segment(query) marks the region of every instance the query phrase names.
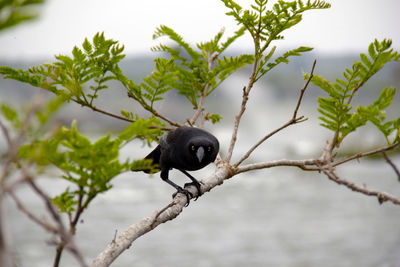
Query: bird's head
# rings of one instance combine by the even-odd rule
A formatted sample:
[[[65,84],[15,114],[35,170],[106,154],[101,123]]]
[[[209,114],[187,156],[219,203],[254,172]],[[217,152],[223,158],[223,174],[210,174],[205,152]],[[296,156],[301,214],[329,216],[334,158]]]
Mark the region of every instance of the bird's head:
[[[213,144],[205,142],[192,142],[194,143],[190,143],[188,149],[189,149],[189,153],[197,159],[199,163],[208,163],[214,160],[216,158],[214,157],[213,156],[214,148]]]

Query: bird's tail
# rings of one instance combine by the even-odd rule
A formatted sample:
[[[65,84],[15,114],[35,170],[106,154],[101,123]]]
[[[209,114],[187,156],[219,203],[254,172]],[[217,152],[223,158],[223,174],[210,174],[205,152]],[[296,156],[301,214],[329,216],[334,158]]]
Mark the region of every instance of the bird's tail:
[[[131,170],[133,171],[142,171],[146,173],[154,173],[159,171],[160,169],[159,164],[161,152],[161,148],[159,144],[158,146],[143,159],[148,160],[152,160],[151,164],[146,164],[141,168],[137,168]]]

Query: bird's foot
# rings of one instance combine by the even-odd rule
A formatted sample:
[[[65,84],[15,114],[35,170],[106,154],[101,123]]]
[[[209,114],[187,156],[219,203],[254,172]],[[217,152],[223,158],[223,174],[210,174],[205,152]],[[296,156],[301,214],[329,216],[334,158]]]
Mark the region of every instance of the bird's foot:
[[[185,195],[187,199],[187,203],[185,205],[186,208],[189,204],[190,202],[191,197],[192,198],[193,198],[193,194],[187,190],[179,187],[178,189],[177,187],[177,192],[176,192],[172,195],[173,199],[178,193],[181,193]]]
[[[193,182],[184,184],[184,187],[191,186],[192,186],[192,185],[196,187],[198,194],[195,198],[194,200],[197,200],[199,196],[203,195],[202,194],[201,187],[200,183],[196,181],[196,183],[194,180]]]

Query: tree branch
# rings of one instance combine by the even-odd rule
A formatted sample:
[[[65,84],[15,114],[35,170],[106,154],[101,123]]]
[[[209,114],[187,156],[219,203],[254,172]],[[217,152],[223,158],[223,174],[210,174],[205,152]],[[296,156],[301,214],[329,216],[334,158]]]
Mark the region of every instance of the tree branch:
[[[259,141],[251,148],[250,148],[244,156],[236,163],[233,165],[236,167],[238,166],[250,156],[253,151],[268,139],[277,133],[289,126],[298,123],[305,121],[307,119],[303,116],[297,117],[297,113],[300,107],[303,96],[313,76],[314,71],[316,63],[316,60],[314,60],[310,74],[310,75],[306,82],[304,86],[300,91],[300,93],[299,98],[291,119],[286,123],[277,129],[273,131],[264,137]]]
[[[316,160],[314,159],[298,160],[291,160],[281,159],[283,160],[278,160],[267,162],[249,164],[242,166],[241,166],[234,168],[234,173],[237,174],[255,170],[264,169],[274,167],[283,166],[287,166],[298,167],[304,170],[311,170],[306,166],[315,166],[316,164],[315,165]]]
[[[151,113],[155,116],[165,121],[171,125],[172,126],[178,127],[182,126],[182,124],[175,122],[164,116],[160,114],[153,108],[149,106],[144,102],[141,101],[135,97],[132,93],[128,91],[127,96],[128,94],[128,97],[132,98],[137,101],[138,101],[141,106],[146,110]],[[171,128],[167,127],[169,128],[165,128],[165,130],[171,130]],[[159,128],[161,127],[157,126],[155,126]]]
[[[234,126],[231,138],[230,144],[225,162],[229,164],[232,157],[233,151],[236,143],[239,126],[242,117],[246,109],[247,102],[248,100],[249,94],[255,82],[257,71],[257,70],[259,59],[257,56],[258,52],[257,47],[258,49],[256,42],[255,43],[255,59],[253,65],[252,72],[249,79],[248,85],[243,87],[243,90],[241,106],[239,113],[235,116]]]
[[[7,192],[9,194],[16,204],[19,210],[23,213],[30,219],[42,227],[46,230],[55,234],[58,234],[59,232],[59,228],[45,221],[38,218],[37,216],[30,212],[30,211],[19,199],[16,195],[13,190],[11,190]]]
[[[352,190],[353,191],[361,193],[365,195],[377,197],[380,204],[385,203],[383,202],[389,201],[393,203],[393,204],[400,205],[400,199],[397,198],[387,193],[373,190],[369,190],[365,188],[362,188],[346,180],[342,179],[337,176],[333,170],[334,169],[330,170],[322,169],[322,170],[328,177],[331,180],[338,184],[343,185]]]
[[[31,124],[31,120],[34,115],[42,107],[44,99],[44,94],[39,92],[34,98],[29,108],[21,125],[22,125],[18,130],[17,135],[13,138],[8,135],[7,145],[8,145],[7,156],[4,161],[2,173],[0,177],[0,185],[4,182],[9,173],[10,168],[11,164],[15,159],[17,154],[19,145],[23,142],[26,132]],[[3,133],[7,133],[9,135],[9,132],[7,130]]]
[[[8,145],[8,147],[11,143],[11,141],[8,130],[7,129],[3,122],[0,119],[0,127],[5,138],[6,142]]]
[[[131,122],[135,122],[135,120],[124,117],[117,114],[106,111],[102,109],[97,108],[97,107],[84,102],[84,101],[77,99],[79,100],[72,100],[79,104],[83,106],[85,106],[96,112],[98,112],[111,117],[128,122],[133,123]],[[156,125],[148,127],[151,128],[159,128],[163,130],[171,130],[171,128],[169,127],[164,127]],[[160,114],[156,113],[157,115],[157,117],[159,117],[166,121],[172,125],[168,119],[164,117],[163,118]]]
[[[400,145],[400,143],[396,143],[394,144],[380,148],[368,152],[360,153],[362,152],[353,155],[342,160],[332,163],[332,167],[335,167],[342,164],[352,160],[368,156],[372,155],[386,151],[393,149],[398,146]]]
[[[382,153],[384,156],[384,157],[389,165],[392,167],[397,176],[399,181],[400,181],[400,172],[396,165],[392,162],[385,151],[382,151]]]
[[[129,248],[134,241],[138,238],[157,227],[159,225],[175,218],[182,212],[187,200],[185,194],[178,193],[170,204],[160,211],[156,211],[151,215],[128,227],[128,229],[117,238],[112,241],[96,258],[90,267],[101,267],[108,266],[124,251]],[[233,176],[229,166],[220,164],[214,174],[200,182],[201,186],[201,190],[204,194],[216,186],[222,184],[224,180],[225,180]],[[197,196],[197,189],[193,186],[184,187],[193,194],[193,198]]]
[[[203,112],[204,110],[204,103],[207,96],[207,93],[210,86],[210,83],[208,83],[205,85],[200,98],[198,107],[195,113],[191,119],[187,122],[191,125],[194,125],[196,121]],[[214,61],[218,58],[218,54],[212,56],[209,50],[207,52],[208,69],[211,73]],[[202,115],[202,119],[201,123],[200,128],[203,128],[204,118]]]
[[[100,109],[95,106],[87,106],[90,108],[94,111],[97,112],[101,113],[114,118],[118,118],[117,119],[129,122],[135,122],[135,120],[130,119],[113,113]]]
[[[316,64],[316,60],[314,60],[311,70],[310,75],[305,84],[303,88],[301,89],[299,98],[295,109],[293,115],[292,120],[295,120],[297,117],[297,113],[300,107],[302,100],[302,99],[307,88],[310,82],[313,77],[314,71]]]
[[[201,181],[201,190],[204,194],[209,191],[217,185],[221,185],[224,181],[238,174],[254,170],[263,169],[280,166],[289,166],[301,168],[303,170],[324,172],[328,177],[336,183],[344,185],[352,190],[371,196],[376,196],[381,204],[385,201],[390,201],[396,204],[400,204],[400,200],[384,192],[369,190],[357,186],[345,180],[339,178],[333,171],[332,163],[329,160],[328,164],[321,159],[291,160],[278,160],[269,162],[250,164],[237,167],[233,167],[225,161],[216,160],[217,168],[215,173],[206,179]],[[96,257],[92,263],[91,267],[101,267],[108,266],[122,253],[131,246],[134,241],[143,235],[151,231],[159,225],[168,221],[175,219],[182,212],[187,200],[184,194],[178,193],[170,204],[158,211],[153,212],[150,216],[144,218],[131,226],[117,238],[114,238],[110,244]],[[357,154],[342,161],[342,163],[359,158],[360,157],[369,155],[393,148],[394,145],[368,152],[361,155]],[[197,189],[193,186],[188,186],[184,188],[192,193],[194,198],[197,197]]]
[[[59,214],[51,201],[49,196],[39,187],[38,187],[31,176],[27,175],[27,180],[28,184],[32,187],[33,191],[35,192],[41,197],[45,204],[48,211],[54,220],[58,224],[59,235],[61,239],[60,243],[58,244],[56,257],[55,259],[54,266],[58,266],[61,254],[62,248],[67,248],[78,261],[82,267],[88,266],[86,263],[82,254],[75,244],[73,238],[73,234],[67,231],[63,223]]]
[[[196,121],[202,113],[204,110],[204,104],[207,93],[209,87],[209,83],[207,83],[203,90],[202,94],[199,101],[198,107],[194,115],[193,116],[188,122],[190,125],[194,125]]]

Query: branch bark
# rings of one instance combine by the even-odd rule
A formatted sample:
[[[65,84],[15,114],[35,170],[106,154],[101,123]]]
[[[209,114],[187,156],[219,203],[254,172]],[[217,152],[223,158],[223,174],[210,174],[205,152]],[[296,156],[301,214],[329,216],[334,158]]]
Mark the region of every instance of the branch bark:
[[[389,165],[390,165],[396,174],[398,178],[399,182],[400,180],[400,172],[396,165],[390,160],[392,159],[390,159],[385,151],[384,151],[381,153],[385,156],[384,157]]]
[[[183,125],[181,124],[171,120],[168,118],[157,112],[154,108],[149,106],[146,102],[143,102],[136,98],[132,93],[128,91],[127,96],[128,94],[128,97],[132,98],[139,102],[143,108],[151,113],[156,117],[157,117],[163,120],[172,126],[179,127]],[[160,128],[164,130],[170,130],[173,128],[168,127],[164,127],[154,126],[156,128]]]
[[[337,176],[335,172],[332,170],[321,169],[326,175],[329,179],[340,185],[344,185],[345,186],[353,191],[361,193],[365,195],[378,197],[377,198],[380,204],[382,204],[387,201],[389,201],[393,203],[393,204],[400,205],[400,199],[397,198],[385,192],[378,191],[374,190],[368,190],[367,188],[363,188],[356,185],[355,184],[348,181]]]
[[[130,247],[132,243],[138,238],[152,230],[161,224],[174,219],[182,212],[187,200],[184,194],[179,193],[175,197],[172,202],[163,209],[154,212],[149,216],[144,218],[136,223],[129,226],[127,230],[114,240],[96,257],[90,267],[101,267],[108,266],[124,251]],[[201,189],[203,193],[210,191],[213,188],[223,183],[223,181],[233,176],[230,167],[221,163],[220,164],[213,175],[201,181]],[[184,187],[193,194],[193,198],[197,196],[197,189],[193,186]]]
[[[257,68],[259,60],[258,59],[256,55],[256,57],[253,66],[252,72],[250,76],[249,81],[247,86],[243,87],[243,90],[241,106],[239,113],[236,115],[232,134],[230,144],[225,162],[229,164],[230,160],[231,160],[234,148],[236,143],[239,126],[242,117],[246,109],[247,104],[250,92],[255,82],[256,75],[257,71]]]
[[[387,151],[391,150],[395,148],[400,145],[400,143],[396,143],[391,145],[383,147],[377,149],[362,153],[363,152],[358,153],[346,158],[333,163],[332,162],[332,167],[336,167],[337,166],[355,159],[358,159],[364,157],[369,156]]]
[[[278,160],[267,162],[249,164],[242,166],[236,167],[234,170],[235,174],[243,173],[246,172],[256,170],[264,169],[273,167],[284,166],[296,167],[300,168],[304,170],[311,170],[306,166],[315,166],[316,159],[296,160],[288,160],[284,159],[282,160]]]

